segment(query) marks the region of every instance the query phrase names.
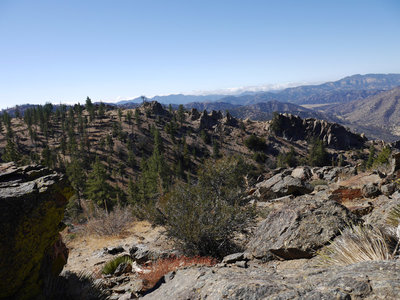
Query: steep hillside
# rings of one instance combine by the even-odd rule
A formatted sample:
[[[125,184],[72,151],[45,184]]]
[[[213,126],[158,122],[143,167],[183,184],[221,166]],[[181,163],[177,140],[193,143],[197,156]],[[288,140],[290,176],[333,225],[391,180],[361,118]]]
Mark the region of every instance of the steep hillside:
[[[361,100],[354,101],[344,104],[331,107],[326,110],[327,113],[336,115],[341,118],[343,122],[347,122],[353,127],[361,129],[368,129],[372,136],[383,139],[382,135],[392,136],[391,140],[397,139],[400,134],[400,86],[389,91],[386,91],[374,96]]]
[[[324,138],[309,128],[304,128],[308,133],[300,138],[292,139],[285,136],[277,135],[269,129],[269,122],[243,121],[216,111],[209,113],[194,109],[190,111],[165,109],[157,102],[147,102],[135,109],[117,109],[116,107],[103,105],[86,107],[77,105],[73,107],[60,106],[56,110],[50,103],[43,107],[36,107],[25,113],[24,117],[10,119],[8,114],[3,115],[0,131],[0,147],[3,160],[19,160],[25,163],[32,161],[42,163],[50,167],[68,168],[72,161],[77,161],[83,169],[85,174],[89,174],[97,157],[106,168],[110,176],[110,183],[119,188],[126,189],[130,180],[137,180],[144,169],[143,163],[154,155],[155,148],[161,149],[162,157],[173,177],[186,179],[188,175],[195,173],[197,168],[205,159],[226,155],[239,154],[263,170],[274,164],[278,154],[288,152],[292,146],[299,159],[305,159],[307,155],[309,138],[314,136]],[[254,149],[245,142],[252,136],[261,137],[263,145]],[[291,106],[290,104],[270,103],[263,109],[276,110],[281,107]],[[343,147],[339,144],[328,143],[329,148],[347,150],[349,146]],[[291,123],[282,122],[282,128],[291,127]],[[353,135],[342,128],[346,135]]]

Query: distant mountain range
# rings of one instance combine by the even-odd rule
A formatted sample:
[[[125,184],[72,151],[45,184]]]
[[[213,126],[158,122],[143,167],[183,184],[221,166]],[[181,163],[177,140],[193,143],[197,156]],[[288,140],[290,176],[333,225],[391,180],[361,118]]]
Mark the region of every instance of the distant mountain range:
[[[157,101],[163,104],[185,104],[193,102],[222,102],[237,105],[246,105],[255,104],[263,102],[276,101],[293,103],[298,105],[309,104],[344,103],[365,98],[379,93],[386,90],[389,90],[400,85],[400,74],[371,74],[361,75],[357,74],[333,82],[329,82],[317,85],[306,85],[275,91],[263,92],[255,93],[251,91],[241,93],[243,94],[235,96],[229,95],[182,95],[182,94],[162,96],[157,96],[147,99]],[[140,97],[135,99],[118,102],[117,105],[132,103],[142,103],[142,98]]]
[[[400,74],[367,74],[350,76],[339,80],[316,85],[307,85],[266,92],[260,92],[248,91],[236,96],[216,94],[204,95],[190,95],[176,94],[164,96],[157,96],[145,99],[147,101],[156,101],[166,105],[171,104],[175,109],[182,103],[186,109],[196,108],[200,111],[206,110],[210,111],[214,110],[229,111],[231,115],[238,118],[264,121],[272,118],[273,112],[290,113],[305,118],[312,118],[321,119],[342,124],[351,128],[359,133],[363,132],[370,138],[381,139],[389,141],[400,140]],[[127,108],[135,108],[143,102],[143,97],[107,104]],[[20,113],[32,106],[28,104],[19,107]],[[7,110],[12,115],[15,111],[14,107]]]

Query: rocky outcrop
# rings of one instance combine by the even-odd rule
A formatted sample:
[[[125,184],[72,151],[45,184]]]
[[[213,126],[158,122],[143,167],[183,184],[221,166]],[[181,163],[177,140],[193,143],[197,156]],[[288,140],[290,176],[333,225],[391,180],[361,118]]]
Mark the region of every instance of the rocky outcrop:
[[[296,177],[294,177],[283,172],[275,175],[269,179],[261,182],[256,185],[256,192],[253,194],[256,196],[262,201],[266,201],[281,197],[288,195],[292,195],[296,196],[303,195],[309,193],[313,191],[313,187],[308,183]]]
[[[316,119],[310,118],[303,119],[297,116],[289,114],[279,114],[276,121],[278,125],[279,129],[276,134],[292,141],[301,140],[309,140],[313,138],[317,138],[323,141],[329,147],[338,150],[344,150],[356,148],[363,148],[366,138],[351,132],[344,127],[338,124]]]
[[[291,200],[287,200],[282,208],[276,210],[270,213],[264,221],[259,226],[253,238],[249,243],[246,251],[256,258],[266,260],[270,260],[276,257],[283,259],[309,258],[313,256],[317,250],[330,242],[333,238],[337,236],[346,225],[357,222],[359,220],[343,206],[331,200],[321,200],[318,194],[314,196],[307,195]]]
[[[224,119],[224,124],[230,126],[234,127],[238,126],[238,120],[232,116],[228,111],[226,114],[226,117]]]
[[[40,294],[43,279],[53,275],[58,275],[65,263],[68,252],[60,239],[59,231],[63,229],[61,221],[68,198],[72,195],[72,191],[63,175],[37,165],[33,165],[22,167],[17,167],[11,163],[0,165],[0,267],[0,298],[8,297],[18,299],[31,299]]]
[[[143,103],[143,107],[147,110],[153,115],[162,116],[166,116],[170,115],[169,111],[165,109],[164,108],[160,103],[156,101],[151,101],[153,102],[147,102]]]
[[[343,267],[323,268],[302,267],[279,270],[273,267],[253,267],[246,269],[236,267],[190,268],[167,274],[163,279],[164,283],[156,290],[142,298],[147,300],[156,299],[174,300],[181,299],[312,299],[397,299],[400,292],[400,261],[381,261],[377,262],[364,262]]]
[[[212,127],[219,123],[219,119],[220,121],[223,117],[221,112],[213,110],[210,115],[208,114],[206,110],[205,110],[201,113],[200,118],[200,122],[199,129],[212,129]]]
[[[200,118],[200,114],[199,112],[196,108],[192,108],[189,114],[190,115],[190,119],[193,121],[194,121]]]

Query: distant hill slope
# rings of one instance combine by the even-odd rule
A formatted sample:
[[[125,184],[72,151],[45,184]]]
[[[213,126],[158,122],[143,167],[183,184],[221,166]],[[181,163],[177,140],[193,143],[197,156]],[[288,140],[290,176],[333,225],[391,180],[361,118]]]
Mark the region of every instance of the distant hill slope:
[[[207,102],[203,103],[199,102],[189,103],[184,106],[187,109],[195,108],[200,111],[206,110],[210,111],[214,110],[227,111],[234,117],[242,119],[249,119],[259,121],[271,120],[274,112],[285,113],[290,113],[294,115],[297,115],[303,118],[317,118],[331,120],[332,118],[324,114],[295,104],[273,100],[272,101],[264,102],[248,105],[238,105],[222,102]]]
[[[400,136],[400,86],[391,90],[383,92],[377,95],[368,97],[368,98],[334,106],[327,109],[326,112],[330,114],[340,116],[344,122],[347,122],[355,127],[364,128],[368,128],[371,130],[376,129],[378,135],[381,130],[396,136]],[[397,137],[393,137],[394,140]]]
[[[329,82],[318,85],[308,85],[285,89],[277,92],[264,92],[253,95],[233,96],[225,97],[217,101],[225,102],[233,104],[246,105],[275,100],[283,102],[289,102],[297,104],[335,103],[344,103],[378,94],[382,91],[391,89],[400,85],[400,74],[369,74],[365,75],[355,75],[344,78],[334,82]]]

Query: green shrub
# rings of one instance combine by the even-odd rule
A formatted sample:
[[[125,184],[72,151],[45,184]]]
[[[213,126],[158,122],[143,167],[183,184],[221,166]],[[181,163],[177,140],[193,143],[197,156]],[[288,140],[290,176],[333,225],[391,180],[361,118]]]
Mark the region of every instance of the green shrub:
[[[170,194],[165,208],[166,216],[166,224],[169,235],[177,240],[183,251],[191,255],[211,256],[219,258],[238,250],[232,242],[233,235],[254,219],[254,208],[244,206],[247,200],[244,200],[246,183],[244,176],[247,172],[248,168],[240,158],[224,158],[217,161],[207,161],[197,174],[199,178],[197,184],[177,183]]]
[[[298,165],[298,161],[296,157],[296,154],[293,147],[291,147],[290,151],[286,153],[280,153],[277,158],[277,166],[280,167],[295,167]]]
[[[266,154],[261,152],[257,152],[253,154],[253,159],[258,163],[264,163],[266,162],[268,158]]]
[[[377,167],[382,165],[389,164],[389,159],[391,154],[391,150],[390,147],[387,146],[382,149],[382,150],[377,156],[374,160],[373,165],[373,166]]]
[[[267,148],[266,141],[264,138],[257,137],[256,135],[252,134],[251,136],[244,140],[244,144],[245,144],[247,148],[253,151],[263,151]]]
[[[105,264],[102,270],[102,273],[106,275],[111,274],[113,274],[117,268],[121,263],[132,263],[133,261],[131,257],[126,255],[122,256],[120,256],[115,258],[111,260]]]

